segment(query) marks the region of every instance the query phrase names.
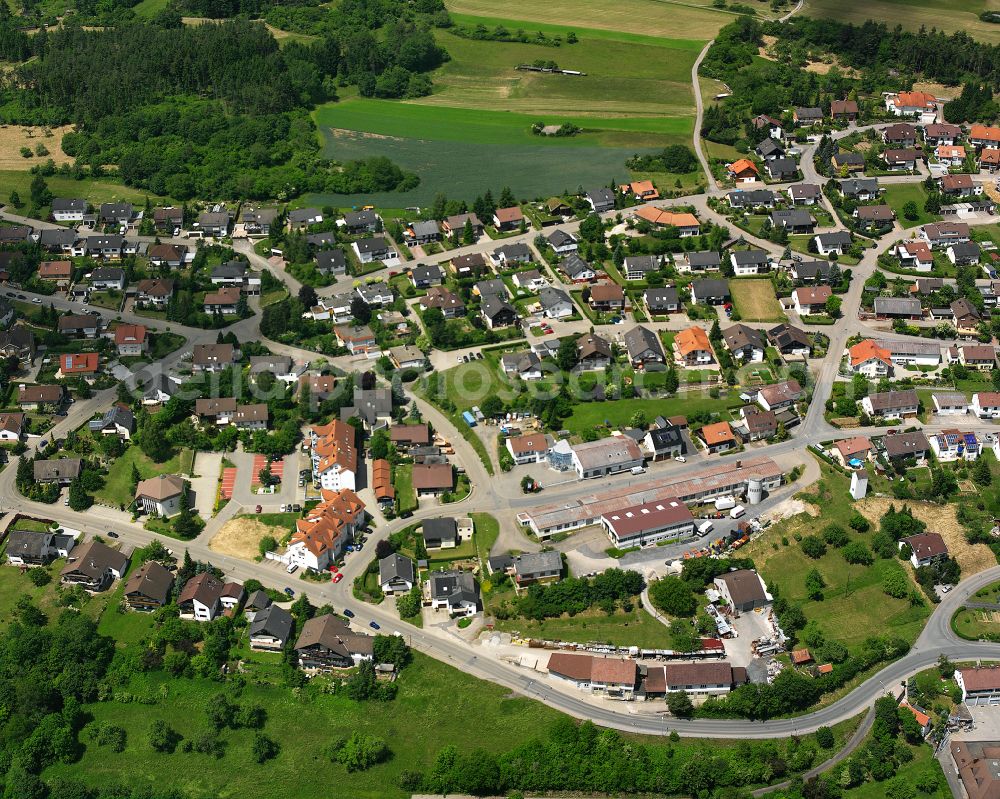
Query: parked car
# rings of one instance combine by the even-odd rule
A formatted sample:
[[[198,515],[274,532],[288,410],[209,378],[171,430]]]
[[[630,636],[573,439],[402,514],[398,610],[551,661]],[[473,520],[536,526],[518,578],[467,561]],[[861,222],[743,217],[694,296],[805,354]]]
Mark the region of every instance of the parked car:
[[[296,513],[301,512],[302,508],[301,505],[296,503],[296,504],[291,505],[291,510]]]
[[[343,580],[344,576],[343,573],[338,572],[332,576],[332,583],[338,583]]]
[[[120,536],[117,532],[111,531],[107,531],[107,535],[111,538],[116,539],[120,537]]]
[[[289,587],[285,587],[287,588],[284,588],[284,592],[287,596],[292,597],[296,596],[294,590]]]
[[[355,615],[354,612],[349,609],[344,608],[343,615],[349,618],[354,618]]]
[[[369,626],[373,629],[378,630],[380,629],[380,625],[374,621],[369,621]]]
[[[259,503],[255,508],[255,512],[259,514],[260,513],[262,513],[262,507]]]

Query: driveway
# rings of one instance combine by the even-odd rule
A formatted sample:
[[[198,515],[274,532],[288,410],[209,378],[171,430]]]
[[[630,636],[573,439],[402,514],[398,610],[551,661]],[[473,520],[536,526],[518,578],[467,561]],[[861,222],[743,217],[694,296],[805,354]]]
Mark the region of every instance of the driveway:
[[[202,517],[207,520],[211,518],[215,500],[223,456],[221,453],[209,452],[197,452],[194,464],[194,475],[190,480],[194,506]]]

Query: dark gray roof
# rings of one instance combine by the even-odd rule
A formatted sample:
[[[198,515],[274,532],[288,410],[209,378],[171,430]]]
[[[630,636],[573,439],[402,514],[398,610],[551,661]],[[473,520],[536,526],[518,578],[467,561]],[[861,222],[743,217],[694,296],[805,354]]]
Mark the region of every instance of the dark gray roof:
[[[516,309],[505,300],[493,294],[486,294],[481,301],[481,310],[484,315],[491,319],[495,318],[502,313],[510,313],[516,317]]]
[[[51,542],[52,534],[39,532],[13,530],[8,537],[7,552],[8,556],[14,555],[22,557],[41,559]]]
[[[877,191],[879,187],[877,178],[858,178],[856,179],[847,179],[839,181],[841,193],[847,196],[853,196],[860,193],[873,193]]]
[[[641,255],[637,256],[629,256],[624,259],[624,272],[628,272],[639,271],[644,272],[655,271],[660,268],[660,260],[657,256],[647,255]]]
[[[710,267],[719,267],[721,264],[721,257],[719,253],[715,251],[701,251],[688,253],[686,257],[689,265],[693,267],[709,268]]]
[[[546,286],[541,289],[539,293],[539,300],[543,308],[552,308],[562,304],[568,304],[572,307],[572,302],[570,298],[564,291],[552,287]]]
[[[376,224],[377,220],[377,216],[374,211],[369,209],[355,212],[348,212],[344,214],[344,220],[347,227],[366,227]],[[302,209],[307,212],[298,218],[302,220],[308,218],[314,214],[318,213],[317,209]],[[435,232],[437,229],[436,222],[431,222],[433,223]]]
[[[592,266],[574,253],[565,257],[559,266],[562,271],[569,276],[572,277],[585,271],[593,272],[594,270]]]
[[[701,297],[723,297],[730,296],[729,286],[727,282],[723,280],[709,279],[704,279],[693,282],[693,291],[696,296]]]
[[[288,640],[294,625],[292,616],[288,611],[275,604],[271,604],[256,613],[249,626],[249,634],[250,638],[262,635],[274,637],[283,643]]]
[[[731,205],[736,207],[760,205],[765,205],[774,203],[776,199],[776,195],[772,191],[765,189],[757,189],[755,190],[737,190],[732,192],[728,195]]]
[[[432,573],[430,580],[430,592],[432,599],[439,600],[447,599],[456,602],[478,603],[479,592],[477,583],[471,572],[443,571]]]
[[[791,209],[789,210],[776,210],[771,213],[771,219],[773,224],[794,227],[803,227],[815,225],[815,221],[809,213],[802,209]]]
[[[851,235],[848,231],[831,231],[833,232],[822,233],[817,236],[821,244],[825,247],[840,245],[845,246],[850,246],[853,242]]]
[[[678,445],[684,446],[683,432],[679,426],[668,424],[664,426],[652,428],[648,431],[655,452],[674,448]]]
[[[957,242],[950,245],[949,246],[956,258],[979,258],[981,253],[980,246],[975,242]]]
[[[651,308],[675,306],[679,303],[677,289],[672,286],[658,288],[648,288],[644,293],[644,297],[646,304]]]
[[[663,357],[664,353],[663,348],[656,333],[645,327],[638,325],[626,333],[623,338],[630,357],[636,357],[647,350],[651,350]]]
[[[413,561],[409,558],[394,552],[379,561],[379,579],[382,584],[395,580],[403,580],[412,584],[415,582],[414,567]]]
[[[798,170],[798,165],[792,158],[777,158],[767,162],[766,167],[771,174],[795,174]]]
[[[796,263],[794,267],[795,273],[798,279],[807,280],[814,280],[818,278],[826,278],[830,275],[831,266],[830,262],[823,260],[808,261]]]
[[[62,458],[64,459],[36,460],[33,465],[33,470],[35,481],[62,479],[68,480],[73,479],[80,475],[82,464],[81,458]]]
[[[344,252],[338,248],[319,250],[316,255],[317,266],[321,270],[338,270],[346,267],[346,261]]]
[[[51,207],[52,211],[78,211],[82,212],[86,210],[87,205],[87,201],[83,199],[71,198],[53,198],[51,202]]]
[[[532,553],[525,553],[512,557],[515,574],[523,578],[531,578],[537,575],[555,571],[562,571],[562,559],[559,551],[543,551]]]
[[[211,278],[216,279],[230,279],[241,278],[246,275],[249,265],[246,261],[238,260],[232,260],[212,268]]]
[[[288,220],[293,223],[300,223],[315,217],[321,217],[322,215],[321,211],[317,208],[307,207],[308,208],[294,209],[288,212]]]
[[[389,245],[387,240],[382,237],[373,237],[359,240],[356,244],[359,252],[364,253],[377,253],[389,250]]]
[[[547,236],[548,242],[553,246],[558,246],[570,244],[576,242],[576,239],[570,234],[561,230],[555,230]]]
[[[765,157],[777,153],[784,154],[785,150],[784,146],[774,138],[768,137],[758,144],[755,150],[760,156]]]
[[[244,607],[250,610],[262,610],[273,603],[267,593],[263,589],[258,589],[250,595]]]
[[[452,541],[457,540],[457,524],[454,518],[438,518],[434,519],[425,519],[422,525],[422,533],[425,540],[431,540]]]
[[[768,259],[768,254],[762,250],[748,250],[746,251],[734,251],[732,255],[736,265],[742,266],[747,265],[762,264],[766,264]],[[723,281],[712,281],[720,284]],[[708,281],[700,281],[703,283]]]

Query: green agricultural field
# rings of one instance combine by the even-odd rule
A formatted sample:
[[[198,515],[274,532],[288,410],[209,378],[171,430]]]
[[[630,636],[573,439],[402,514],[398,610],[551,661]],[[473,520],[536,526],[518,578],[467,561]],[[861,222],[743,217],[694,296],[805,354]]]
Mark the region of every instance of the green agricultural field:
[[[884,188],[883,199],[894,211],[900,225],[905,228],[911,228],[939,220],[940,216],[927,213],[924,209],[924,204],[927,199],[927,192],[921,183],[909,183],[907,184],[887,184]],[[917,218],[912,220],[904,218],[903,207],[909,201],[915,202],[918,210]]]
[[[690,71],[702,43],[679,40],[674,48],[670,39],[661,40],[662,45],[591,38],[582,32],[578,43],[557,48],[541,45],[471,40],[440,30],[436,37],[452,58],[434,75],[435,93],[415,101],[420,104],[455,106],[531,114],[547,122],[565,115],[601,118],[660,114],[674,118],[693,114]],[[554,60],[563,68],[587,73],[579,77],[518,71],[513,68],[517,63],[531,63],[537,60]],[[517,25],[528,30],[525,22]]]
[[[948,32],[963,31],[976,38],[991,43],[1000,43],[1000,25],[980,21],[978,15],[986,9],[998,10],[994,3],[983,0],[900,0],[849,0],[807,0],[801,14],[817,18],[830,17],[841,21],[859,24],[871,19],[884,22],[891,28],[897,24],[913,31],[925,26],[928,30],[934,28]]]
[[[527,0],[516,0],[501,7],[483,0],[447,0],[447,8],[454,13],[488,17],[497,13],[498,8],[502,8],[504,17],[531,23],[537,22],[566,27],[569,19],[583,28],[602,29],[651,36],[671,37],[679,34],[688,38],[707,40],[715,36],[719,29],[733,20],[734,13],[711,8],[711,0],[694,0],[690,2],[674,2],[670,0],[625,0],[612,4],[603,3],[598,0],[553,0],[544,4]]]

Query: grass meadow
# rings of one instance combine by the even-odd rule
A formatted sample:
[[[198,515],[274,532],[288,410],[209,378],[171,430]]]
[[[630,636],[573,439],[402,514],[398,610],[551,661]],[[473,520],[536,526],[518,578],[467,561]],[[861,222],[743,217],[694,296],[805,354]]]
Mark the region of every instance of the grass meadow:
[[[785,321],[786,317],[776,296],[772,282],[768,279],[760,280],[732,280],[729,285],[735,307],[743,321],[760,322],[776,322]]]
[[[804,512],[774,525],[740,553],[752,559],[768,584],[777,587],[782,597],[801,606],[807,620],[814,620],[828,639],[839,641],[849,648],[856,647],[868,636],[895,635],[912,643],[919,634],[930,612],[927,606],[913,608],[907,598],[897,599],[886,595],[881,588],[882,577],[888,570],[908,568],[896,560],[876,560],[872,566],[850,565],[844,559],[839,549],[828,546],[826,554],[817,559],[807,558],[795,536],[820,535],[827,525],[837,524],[849,532],[852,540],[870,541],[877,524],[866,534],[857,534],[850,529],[849,523],[855,509],[848,499],[849,482],[846,476],[823,463],[821,480],[799,496],[822,510],[820,518]],[[813,568],[818,570],[826,584],[821,600],[808,599],[804,577]]]
[[[713,38],[720,28],[733,20],[735,15],[731,12],[711,8],[711,0],[695,0],[691,2],[671,2],[667,0],[620,0],[612,5],[598,0],[552,0],[543,4],[530,0],[514,0],[503,5],[503,16],[529,23],[545,23],[564,27],[570,19],[581,28],[600,29],[667,38],[680,34],[688,38],[707,40]],[[447,0],[448,11],[459,14],[490,17],[496,15],[498,6],[485,0]]]

